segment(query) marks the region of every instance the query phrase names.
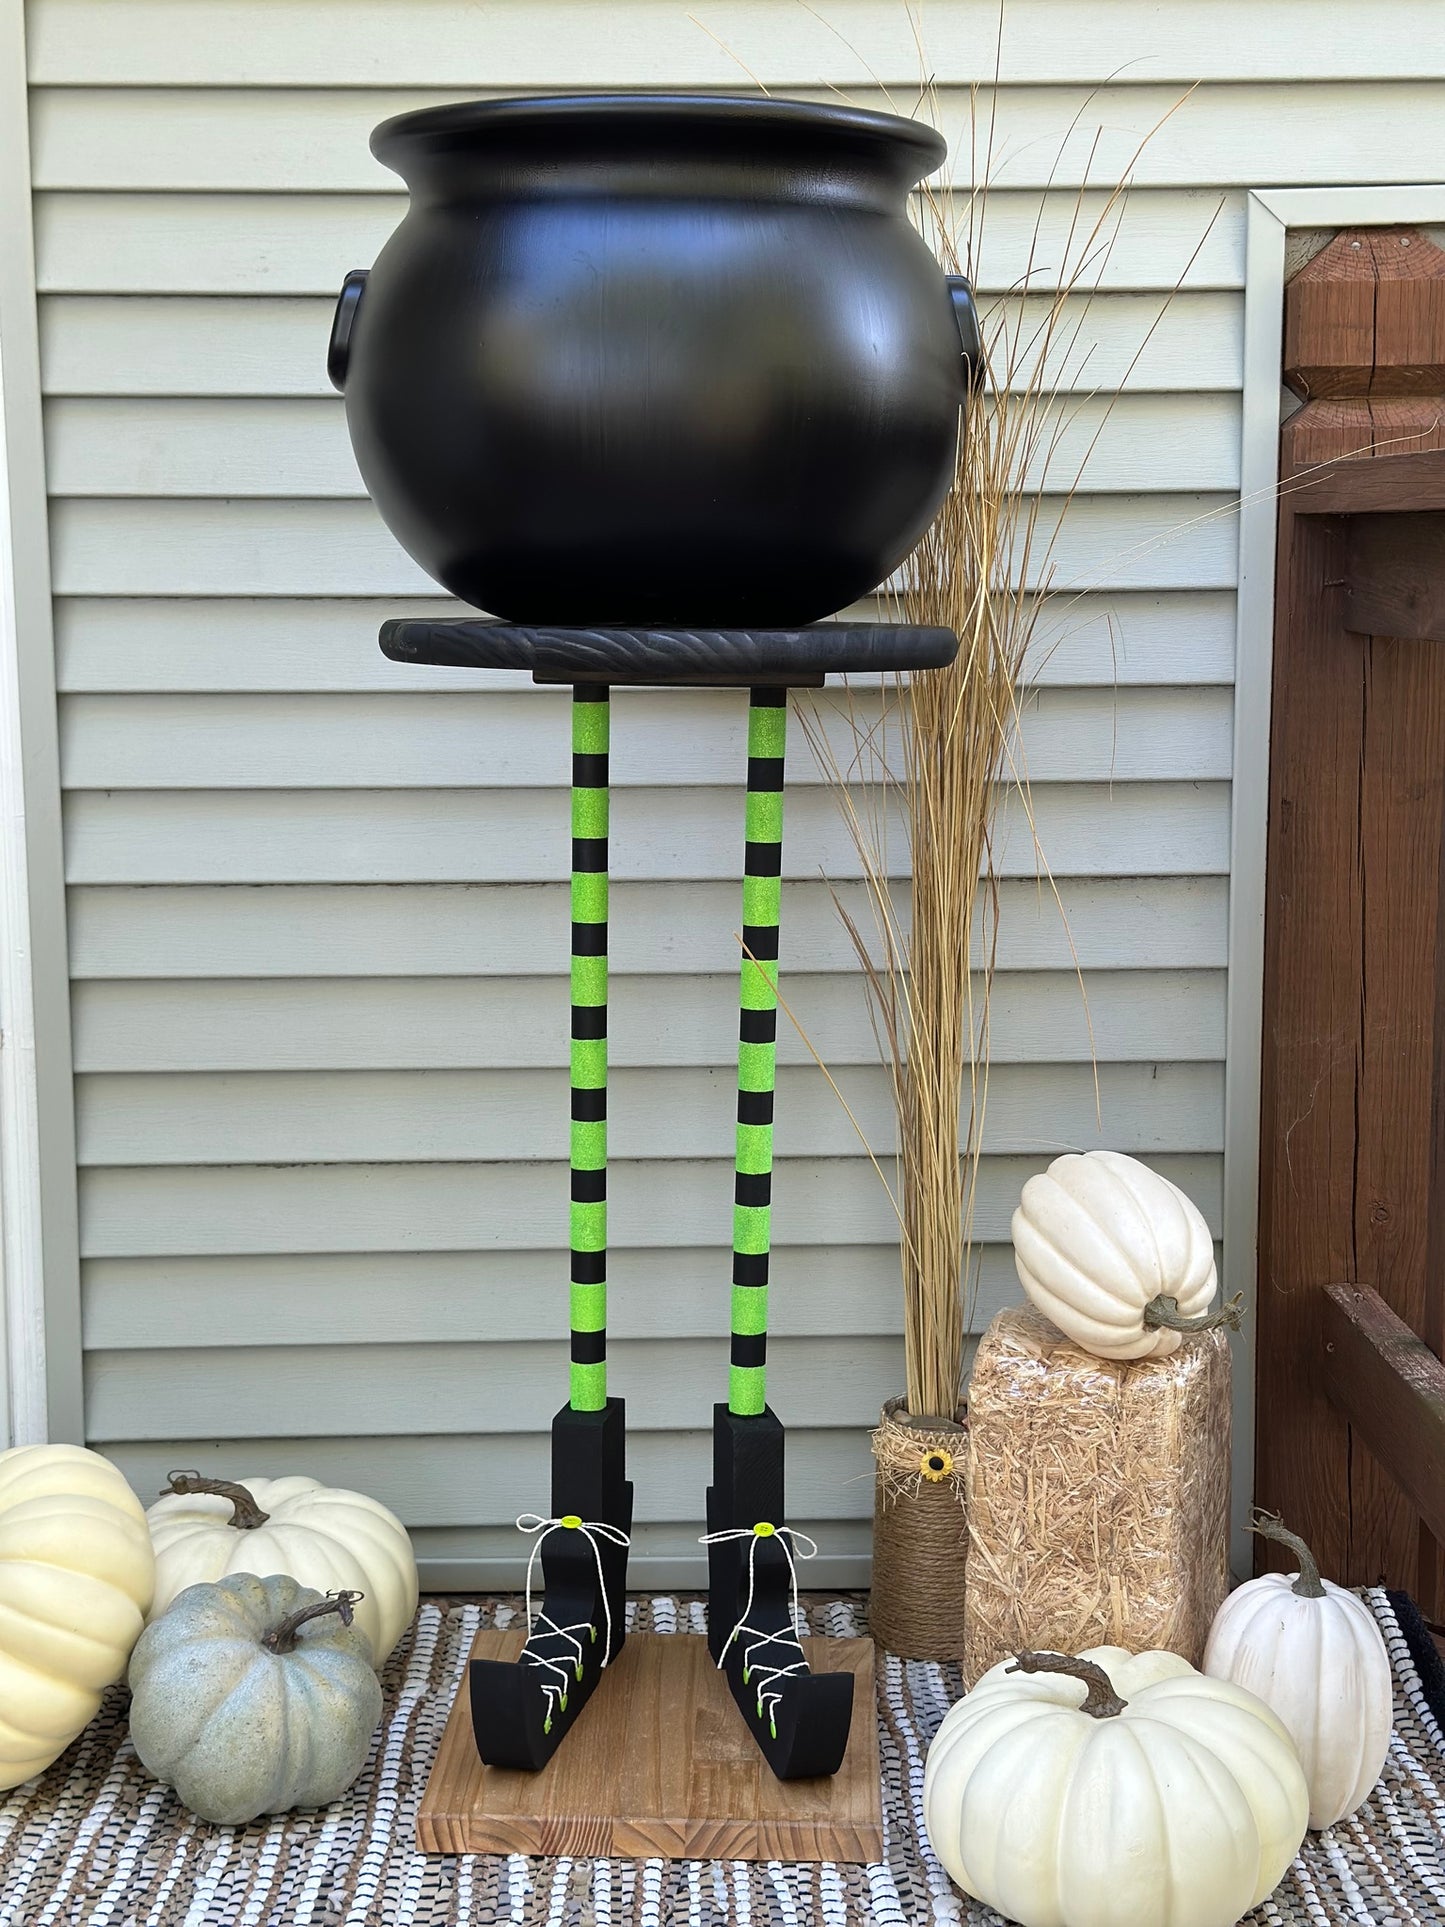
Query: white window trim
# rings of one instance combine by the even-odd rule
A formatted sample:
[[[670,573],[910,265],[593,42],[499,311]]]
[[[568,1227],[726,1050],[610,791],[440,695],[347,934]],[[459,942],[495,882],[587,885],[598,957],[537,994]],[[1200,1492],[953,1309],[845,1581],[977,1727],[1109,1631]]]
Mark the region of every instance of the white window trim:
[[[21,748],[19,660],[14,530],[9,482],[9,444],[4,407],[0,404],[0,1315],[0,1447],[45,1439],[47,1410],[44,1283],[40,1201],[39,1136],[24,784]],[[0,403],[6,392],[6,347],[0,338]]]
[[[0,226],[0,1444],[83,1437],[79,1273],[73,1089],[57,719],[29,144],[24,0],[0,0],[0,202],[7,214]]]
[[[1265,893],[1284,284],[1287,230],[1445,224],[1445,183],[1344,188],[1270,189],[1250,193],[1247,212],[1241,484],[1236,648],[1226,1052],[1223,1228],[1227,1293],[1241,1291],[1252,1308],[1257,1273]],[[1251,1499],[1254,1453],[1254,1317],[1248,1319],[1238,1358],[1246,1383],[1237,1389],[1235,1424],[1235,1562],[1248,1570],[1243,1529]]]

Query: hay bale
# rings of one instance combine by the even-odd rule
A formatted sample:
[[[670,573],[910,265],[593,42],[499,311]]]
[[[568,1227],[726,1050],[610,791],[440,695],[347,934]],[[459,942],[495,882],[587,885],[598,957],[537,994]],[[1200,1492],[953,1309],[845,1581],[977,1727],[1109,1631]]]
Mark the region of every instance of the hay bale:
[[[1075,1653],[1098,1644],[1173,1650],[1198,1666],[1212,1617],[1227,1592],[1231,1407],[1229,1346],[1222,1330],[1192,1335],[1170,1356],[1130,1362],[1101,1360],[1075,1346],[1035,1309],[1009,1308],[995,1318],[979,1345],[970,1385],[967,1507],[970,1541],[965,1597],[963,1669],[970,1684],[998,1660],[1028,1647]]]

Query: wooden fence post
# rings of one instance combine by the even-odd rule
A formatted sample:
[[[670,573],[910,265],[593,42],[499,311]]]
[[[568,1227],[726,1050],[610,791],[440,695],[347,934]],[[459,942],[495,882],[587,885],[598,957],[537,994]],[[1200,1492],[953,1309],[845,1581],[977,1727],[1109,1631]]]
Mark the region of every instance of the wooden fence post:
[[[1257,1494],[1311,1543],[1329,1576],[1356,1584],[1385,1577],[1434,1597],[1437,1557],[1412,1504],[1370,1457],[1327,1396],[1322,1360],[1321,1293],[1340,1280],[1374,1288],[1410,1328],[1439,1350],[1445,1326],[1445,1161],[1437,1174],[1440,1006],[1442,817],[1445,813],[1445,642],[1363,635],[1349,628],[1352,522],[1377,519],[1318,512],[1308,497],[1318,464],[1369,462],[1445,448],[1445,255],[1417,230],[1365,229],[1340,233],[1286,288],[1284,379],[1306,402],[1282,428],[1268,852],[1261,1137]]]

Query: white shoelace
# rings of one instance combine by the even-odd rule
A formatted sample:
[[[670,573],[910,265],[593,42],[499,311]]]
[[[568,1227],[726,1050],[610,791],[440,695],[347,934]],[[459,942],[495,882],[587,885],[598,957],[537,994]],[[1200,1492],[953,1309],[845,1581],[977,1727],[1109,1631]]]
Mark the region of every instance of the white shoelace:
[[[722,1671],[732,1644],[742,1636],[750,1636],[743,1648],[743,1679],[745,1686],[757,1678],[757,1718],[767,1719],[771,1737],[776,1738],[776,1709],[782,1698],[781,1682],[808,1669],[796,1629],[800,1614],[795,1556],[807,1560],[817,1555],[817,1542],[798,1530],[761,1521],[755,1527],[730,1529],[702,1536],[698,1543],[706,1546],[748,1540],[748,1587],[742,1613],[722,1647],[717,1668]],[[755,1596],[755,1564],[759,1544],[770,1537],[778,1541],[789,1568],[791,1632],[763,1632],[749,1624]],[[798,1658],[786,1665],[758,1664],[754,1658],[759,1649],[772,1644],[797,1650]]]
[[[528,1643],[521,1656],[522,1663],[535,1666],[556,1677],[540,1681],[548,1702],[543,1731],[550,1733],[554,1712],[566,1710],[569,1684],[583,1679],[583,1634],[595,1644],[598,1629],[590,1620],[561,1626],[540,1609],[533,1613],[533,1587],[535,1567],[545,1541],[554,1531],[577,1531],[587,1542],[593,1554],[603,1606],[605,1635],[601,1667],[605,1670],[612,1656],[613,1626],[610,1601],[605,1581],[599,1538],[621,1547],[631,1546],[628,1534],[607,1522],[584,1522],[577,1514],[551,1518],[535,1513],[523,1513],[515,1521],[518,1530],[534,1535],[526,1570],[525,1603]],[[538,1635],[558,1640],[570,1656],[570,1664],[531,1650],[531,1640]]]

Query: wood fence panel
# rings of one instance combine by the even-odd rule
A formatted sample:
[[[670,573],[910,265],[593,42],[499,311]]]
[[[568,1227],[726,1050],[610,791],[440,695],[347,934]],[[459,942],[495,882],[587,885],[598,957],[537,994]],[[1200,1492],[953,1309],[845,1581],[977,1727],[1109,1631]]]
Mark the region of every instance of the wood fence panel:
[[[1445,655],[1438,641],[1362,634],[1346,626],[1380,598],[1352,587],[1352,570],[1367,567],[1383,519],[1425,504],[1435,516],[1445,458],[1441,368],[1445,361],[1445,255],[1410,229],[1342,233],[1293,280],[1286,294],[1285,378],[1307,401],[1283,428],[1271,767],[1261,1172],[1258,1497],[1290,1518],[1336,1580],[1407,1585],[1434,1602],[1437,1557],[1414,1504],[1370,1454],[1329,1394],[1322,1323],[1323,1290],[1341,1280],[1371,1288],[1414,1333],[1439,1336],[1445,1283],[1428,1253],[1445,1235],[1433,1218],[1440,1011],[1436,946],[1445,804]],[[1351,468],[1367,463],[1370,481],[1352,484]]]

